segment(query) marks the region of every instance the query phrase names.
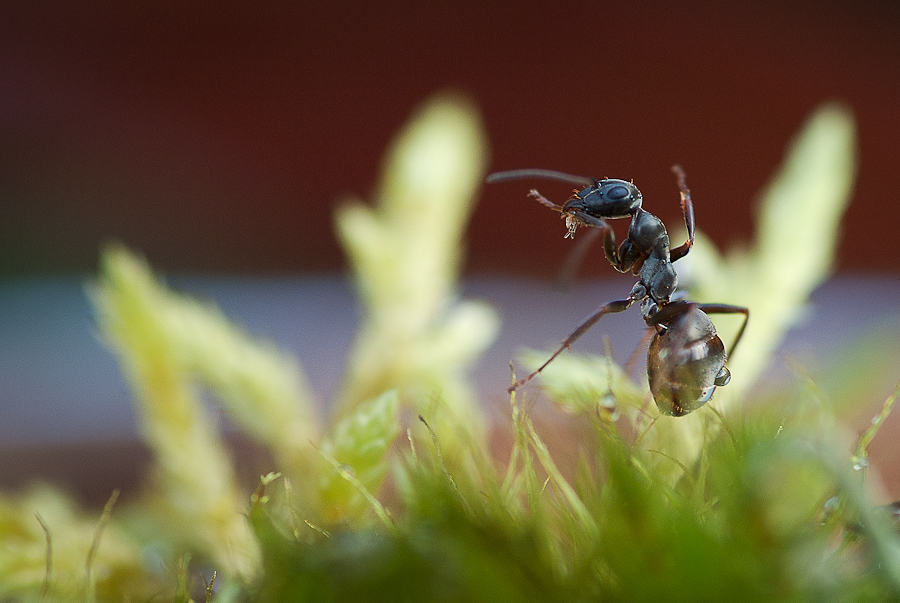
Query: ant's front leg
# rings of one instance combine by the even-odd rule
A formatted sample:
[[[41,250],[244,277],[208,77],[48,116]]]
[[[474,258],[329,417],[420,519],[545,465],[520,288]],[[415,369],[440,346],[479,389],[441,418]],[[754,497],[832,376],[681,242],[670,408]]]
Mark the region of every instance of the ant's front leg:
[[[612,266],[621,272],[626,271],[619,267],[623,264],[620,259],[621,255],[616,243],[615,234],[611,226],[604,220],[581,211],[576,211],[568,215],[579,224],[599,229],[602,231],[604,253],[607,259]],[[570,226],[570,233],[574,233],[574,228]]]
[[[558,349],[537,369],[524,378],[519,380],[506,391],[511,393],[534,378],[541,372],[561,353],[573,344],[593,326],[606,314],[622,312],[630,307],[639,297],[634,292],[627,298],[610,302],[602,306],[596,311],[585,319],[570,335],[565,338]]]
[[[678,165],[674,165],[671,170],[676,174],[680,195],[680,203],[686,227],[688,238],[684,244],[670,251],[670,261],[674,262],[687,254],[690,250],[693,244],[695,227],[693,206],[690,191],[686,184],[686,176],[684,170]]]
[[[551,208],[558,212],[562,212],[562,208],[558,205],[551,201],[545,197],[535,189],[530,189],[527,195],[534,198],[541,204]]]
[[[554,203],[545,197],[535,189],[531,189],[528,194],[540,203],[545,206],[560,212],[561,216],[566,221],[567,233],[564,238],[574,238],[575,232],[580,225],[592,226],[608,230],[612,229],[601,219],[594,218],[586,214],[582,215],[575,215],[579,212],[564,211],[562,207]]]

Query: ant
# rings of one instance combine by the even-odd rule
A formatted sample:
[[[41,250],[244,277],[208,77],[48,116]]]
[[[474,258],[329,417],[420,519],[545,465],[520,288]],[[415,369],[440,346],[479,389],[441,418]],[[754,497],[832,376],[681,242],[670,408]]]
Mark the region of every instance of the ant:
[[[647,326],[655,329],[648,353],[647,368],[650,390],[660,411],[670,416],[683,416],[702,406],[711,399],[716,387],[726,385],[730,379],[725,349],[708,314],[743,314],[744,319],[731,349],[733,353],[743,334],[749,318],[749,308],[724,304],[705,304],[683,300],[670,300],[677,286],[677,276],[673,263],[687,254],[694,243],[694,218],[693,205],[683,169],[677,165],[672,167],[680,193],[680,203],[687,231],[687,241],[672,250],[666,228],[660,219],[642,208],[642,194],[632,182],[616,179],[593,180],[552,170],[528,169],[498,172],[488,176],[486,182],[491,183],[530,178],[550,179],[581,185],[560,207],[533,189],[528,194],[565,218],[567,232],[564,238],[573,238],[579,226],[596,228],[602,237],[606,259],[619,272],[630,272],[640,278],[626,298],[606,303],[581,322],[544,364],[507,390],[513,392],[536,376],[563,351],[573,344],[605,315],[624,311],[637,302],[641,302],[641,315]],[[617,248],[614,233],[606,219],[632,218],[627,237]]]

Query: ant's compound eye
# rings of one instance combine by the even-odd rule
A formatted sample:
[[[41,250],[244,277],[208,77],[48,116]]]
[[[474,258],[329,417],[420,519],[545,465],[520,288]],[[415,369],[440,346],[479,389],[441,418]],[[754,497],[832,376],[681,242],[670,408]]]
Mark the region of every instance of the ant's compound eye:
[[[606,197],[614,201],[623,199],[629,196],[630,192],[628,188],[622,185],[615,185],[605,191]]]

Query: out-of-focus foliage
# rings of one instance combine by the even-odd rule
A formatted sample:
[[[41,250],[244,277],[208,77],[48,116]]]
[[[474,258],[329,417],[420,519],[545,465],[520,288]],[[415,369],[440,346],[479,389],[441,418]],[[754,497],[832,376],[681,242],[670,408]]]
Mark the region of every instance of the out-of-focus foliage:
[[[0,595],[4,601],[36,602],[41,601],[65,601],[120,600],[123,592],[137,599],[148,599],[168,586],[164,577],[148,571],[143,558],[142,543],[133,538],[123,527],[121,523],[79,511],[66,494],[50,486],[40,484],[16,498],[0,495]]]
[[[349,471],[353,472],[354,482],[348,481],[341,474],[326,467],[320,468],[318,489],[320,494],[322,519],[329,524],[344,518],[362,516],[368,505],[364,491],[376,491],[388,472],[389,467],[385,460],[389,449],[400,431],[399,398],[396,390],[390,390],[380,396],[358,407],[356,411],[339,421],[321,445],[322,453],[329,459],[338,460]],[[355,487],[356,483],[366,490]]]
[[[105,601],[138,596],[123,577],[140,575],[142,553],[171,571],[146,571],[147,585],[156,580],[184,581],[177,570],[186,552],[219,571],[219,583],[245,584],[259,578],[260,554],[258,541],[243,513],[251,497],[239,488],[219,428],[199,390],[209,390],[229,420],[271,453],[278,474],[280,525],[293,534],[317,534],[318,525],[368,525],[374,496],[391,467],[387,453],[401,429],[401,403],[414,414],[425,414],[448,439],[448,460],[471,461],[469,450],[485,447],[483,421],[466,374],[472,362],[492,341],[497,329],[497,314],[485,304],[458,300],[456,291],[463,229],[483,174],[485,144],[476,112],[461,98],[444,95],[427,104],[392,146],[374,210],[350,201],[338,216],[339,231],[349,253],[366,311],[348,365],[332,425],[323,427],[313,411],[315,404],[297,361],[234,326],[213,306],[172,291],[153,275],[146,263],[123,248],[113,246],[103,254],[100,279],[88,291],[96,309],[98,331],[115,352],[133,388],[142,436],[157,457],[152,486],[140,502],[112,516],[93,561],[99,578],[87,580],[85,571],[72,571],[55,547],[48,593],[55,593],[72,582],[98,586],[96,595]],[[27,592],[40,594],[45,575],[44,524],[58,542],[74,528],[51,520],[42,525],[11,500],[0,523],[0,567],[8,569],[9,580],[0,574],[0,597]],[[119,556],[104,555],[121,533],[133,551]],[[111,576],[120,576],[121,591],[100,589]],[[72,560],[83,560],[91,538],[84,538],[85,551],[66,549]],[[14,547],[17,530],[26,535],[30,549]],[[428,441],[427,429],[415,430]],[[59,494],[59,505],[70,504]]]
[[[339,213],[338,229],[351,258],[365,311],[333,417],[324,425],[316,416],[305,378],[296,361],[230,324],[216,309],[169,290],[139,258],[118,247],[105,252],[100,279],[91,290],[101,335],[110,343],[134,389],[143,436],[156,455],[156,473],[143,499],[86,519],[60,492],[44,489],[0,502],[0,599],[18,601],[449,601],[587,601],[602,600],[871,601],[900,599],[900,543],[892,513],[873,504],[864,469],[868,448],[898,392],[855,446],[837,426],[831,406],[802,396],[777,408],[741,405],[750,385],[829,264],[837,225],[854,174],[852,122],[845,112],[830,106],[812,118],[766,198],[757,246],[776,239],[775,252],[754,250],[720,260],[700,238],[694,251],[697,299],[750,305],[749,344],[734,357],[731,368],[745,379],[717,392],[718,411],[711,405],[684,418],[659,417],[643,383],[634,383],[612,360],[564,354],[539,379],[562,409],[582,424],[577,463],[559,463],[514,395],[511,399],[511,451],[504,463],[491,456],[466,371],[496,333],[496,316],[485,306],[455,299],[461,234],[483,166],[484,143],[473,110],[458,99],[442,97],[427,105],[393,147],[373,209],[352,202]],[[215,419],[197,391],[207,388],[230,420],[272,454],[273,469],[251,494],[238,485]],[[728,292],[713,288],[729,277]],[[785,261],[778,253],[804,254]]]
[[[486,146],[475,110],[460,99],[443,98],[426,106],[414,119],[412,124],[395,142],[386,162],[384,178],[375,194],[375,208],[350,199],[337,214],[338,234],[349,256],[356,283],[366,310],[350,353],[338,403],[338,417],[389,388],[397,388],[403,403],[428,416],[435,429],[446,433],[453,456],[469,445],[483,446],[484,433],[480,410],[465,372],[493,341],[499,325],[495,311],[484,303],[458,300],[457,282],[462,251],[461,237],[484,173]]]
[[[714,248],[708,238],[700,234],[691,253],[679,262],[679,275],[684,274],[692,295],[700,301],[739,304],[750,308],[751,321],[736,354],[729,361],[733,377],[730,385],[716,394],[716,405],[729,413],[772,360],[772,355],[787,331],[801,317],[810,295],[830,274],[837,245],[840,222],[849,202],[857,169],[855,126],[851,113],[840,105],[824,105],[813,114],[792,144],[779,172],[763,191],[759,202],[755,240],[750,248],[736,247],[723,257]],[[716,324],[737,325],[738,317],[716,316]],[[735,330],[722,327],[726,337]]]

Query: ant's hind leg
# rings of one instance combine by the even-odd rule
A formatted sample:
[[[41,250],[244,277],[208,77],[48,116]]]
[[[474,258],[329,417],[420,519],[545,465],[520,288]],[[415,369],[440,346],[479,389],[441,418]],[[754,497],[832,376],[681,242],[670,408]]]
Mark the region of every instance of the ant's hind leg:
[[[589,316],[563,341],[558,349],[537,369],[511,386],[507,391],[511,393],[534,378],[541,372],[561,353],[573,344],[585,333],[599,321],[604,315],[612,313],[618,313],[627,309],[636,301],[637,297],[630,295],[627,299],[612,301],[602,306],[595,312]]]

